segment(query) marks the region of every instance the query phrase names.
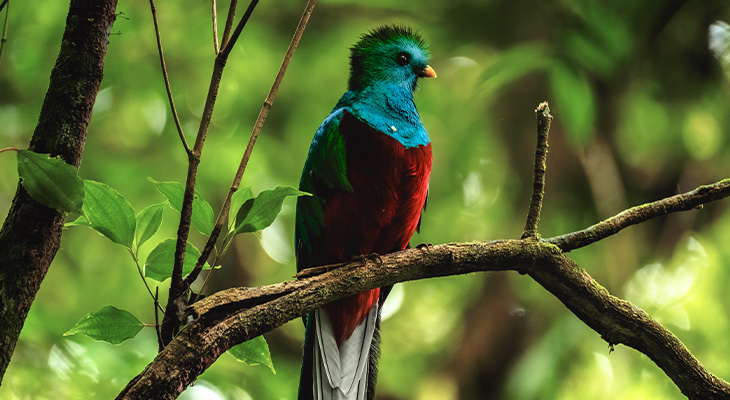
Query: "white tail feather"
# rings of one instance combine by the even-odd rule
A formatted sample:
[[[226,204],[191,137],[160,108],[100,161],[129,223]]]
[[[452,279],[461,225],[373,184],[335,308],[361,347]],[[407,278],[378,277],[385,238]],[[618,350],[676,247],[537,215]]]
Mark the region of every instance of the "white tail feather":
[[[367,374],[369,362],[369,354],[375,328],[379,305],[376,302],[369,312],[366,319],[355,329],[351,336],[338,347],[334,335],[331,323],[325,309],[318,309],[314,312],[316,325],[314,349],[313,387],[315,400],[358,400],[365,399],[367,388]]]

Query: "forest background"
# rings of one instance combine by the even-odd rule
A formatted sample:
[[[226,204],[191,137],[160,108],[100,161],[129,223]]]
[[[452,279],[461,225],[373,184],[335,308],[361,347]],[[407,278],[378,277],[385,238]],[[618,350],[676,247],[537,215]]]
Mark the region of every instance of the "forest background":
[[[730,5],[720,1],[564,1],[553,4],[520,1],[431,1],[418,3],[323,1],[317,6],[263,130],[242,183],[257,192],[281,185],[296,186],[313,133],[344,91],[348,72],[348,49],[361,34],[384,23],[404,23],[419,29],[430,46],[438,79],[422,82],[415,99],[435,149],[428,208],[413,244],[515,238],[520,236],[531,190],[535,105],[547,98],[555,118],[551,134],[546,193],[540,232],[547,237],[580,229],[628,208],[726,178],[730,169],[730,26]],[[612,353],[605,342],[531,279],[509,272],[432,279],[397,285],[387,304],[378,392],[382,399],[607,399],[684,398],[658,367],[635,350],[619,345]],[[155,322],[152,303],[126,251],[86,228],[67,228],[59,251],[32,308],[0,390],[0,399],[111,398],[156,355],[157,345],[152,328],[118,346],[63,334],[86,314],[110,304],[130,311],[147,323]],[[569,255],[612,293],[637,304],[675,333],[710,371],[727,380],[730,376],[730,295],[730,207],[723,201],[698,210],[653,220]],[[186,161],[168,109],[148,3],[120,3],[79,174],[82,178],[103,181],[123,194],[137,210],[165,199],[147,179],[184,182]],[[197,190],[217,209],[223,200],[254,121],[280,63],[304,2],[261,2],[229,58],[201,165]],[[0,67],[0,147],[25,148],[35,125],[64,29],[67,2],[12,2]],[[196,132],[212,67],[213,45],[209,3],[161,2],[156,5],[172,88],[185,133]],[[276,370],[241,364],[228,355],[220,358],[182,398],[292,399],[296,390],[303,333],[301,321],[293,321],[266,336]],[[238,236],[220,270],[213,274],[208,290],[276,283],[293,276],[293,200],[287,200],[277,222],[259,234]],[[0,154],[0,216],[7,212],[17,183],[15,156]],[[168,208],[156,241],[175,236],[178,214]],[[142,247],[142,260],[154,246],[153,242]],[[204,238],[192,235],[192,241],[201,248]]]

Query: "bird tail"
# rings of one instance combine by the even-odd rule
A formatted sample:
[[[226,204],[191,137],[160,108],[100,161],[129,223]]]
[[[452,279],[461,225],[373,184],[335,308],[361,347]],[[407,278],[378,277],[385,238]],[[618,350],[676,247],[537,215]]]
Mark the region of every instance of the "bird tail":
[[[299,400],[364,400],[373,398],[376,375],[376,366],[379,348],[380,302],[376,301],[365,318],[355,329],[351,335],[338,346],[330,318],[325,308],[317,309],[306,317],[306,327],[304,357],[299,390]]]

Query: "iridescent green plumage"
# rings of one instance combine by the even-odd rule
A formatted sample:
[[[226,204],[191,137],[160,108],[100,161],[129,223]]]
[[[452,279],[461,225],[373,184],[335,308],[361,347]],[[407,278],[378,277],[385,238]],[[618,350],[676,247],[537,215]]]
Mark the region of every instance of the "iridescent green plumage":
[[[351,49],[351,72],[348,84],[348,90],[360,90],[376,82],[390,81],[401,77],[388,72],[392,67],[391,62],[382,61],[390,58],[387,53],[395,47],[399,51],[407,51],[420,56],[418,67],[425,68],[426,62],[430,56],[428,48],[420,35],[415,31],[407,27],[392,25],[388,25],[376,29],[363,36]]]
[[[368,33],[351,50],[351,74],[347,91],[317,131],[311,145],[300,182],[300,189],[312,193],[312,197],[299,197],[297,203],[296,230],[297,269],[346,261],[359,254],[384,253],[405,249],[416,228],[426,199],[431,165],[431,145],[412,98],[419,77],[435,77],[435,72],[427,65],[428,53],[421,38],[410,29],[396,26],[385,26]],[[306,336],[299,399],[370,399],[374,394],[377,355],[379,346],[379,312],[390,288],[378,288],[344,298],[315,311],[306,317]]]

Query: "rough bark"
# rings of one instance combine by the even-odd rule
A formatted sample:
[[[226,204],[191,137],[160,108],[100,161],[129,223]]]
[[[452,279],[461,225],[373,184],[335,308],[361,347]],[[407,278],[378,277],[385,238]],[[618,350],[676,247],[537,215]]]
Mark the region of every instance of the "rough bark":
[[[116,0],[71,0],[58,58],[51,74],[49,86],[29,148],[34,151],[59,156],[68,163],[77,167],[80,163],[93,106],[103,75],[103,63],[110,31],[115,18]],[[0,232],[0,320],[0,381],[5,373],[29,309],[59,247],[65,215],[35,202],[19,184],[8,215]]]
[[[576,316],[602,336],[611,346],[622,344],[635,348],[648,356],[669,376],[685,395],[692,399],[730,399],[730,384],[708,372],[676,337],[635,305],[611,295],[563,253],[559,247],[550,243],[553,239],[540,240],[529,238],[524,240],[463,243],[426,246],[378,257],[318,269],[321,274],[293,281],[256,288],[238,288],[221,291],[192,305],[189,310],[192,321],[148,366],[123,389],[117,399],[175,398],[223,353],[232,346],[260,335],[327,303],[355,293],[400,282],[481,271],[513,270],[528,275],[563,302]],[[730,181],[726,180],[694,191],[685,200],[693,202],[700,198],[706,202],[730,196]]]
[[[685,211],[702,208],[703,204],[712,201],[727,197],[727,193],[730,186],[730,177],[711,185],[701,186],[689,192],[679,194],[657,201],[633,207],[580,231],[554,237],[545,241],[557,245],[562,251],[567,252],[593,243],[615,234],[629,226],[637,224],[656,217],[679,211]]]

